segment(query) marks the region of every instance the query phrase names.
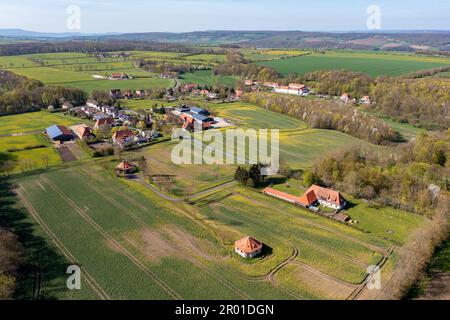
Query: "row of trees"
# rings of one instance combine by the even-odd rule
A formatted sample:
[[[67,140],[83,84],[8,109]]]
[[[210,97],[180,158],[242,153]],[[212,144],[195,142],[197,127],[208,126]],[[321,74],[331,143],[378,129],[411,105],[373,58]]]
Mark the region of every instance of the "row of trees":
[[[183,53],[212,53],[213,50],[206,48],[202,48],[173,43],[164,43],[139,41],[117,40],[103,41],[71,40],[73,41],[41,42],[23,42],[0,45],[0,55],[17,55],[42,53],[65,52],[95,53],[102,52],[127,51],[137,50],[140,51],[178,52]]]
[[[425,135],[419,136],[416,141],[405,144],[391,151],[384,149],[378,150],[373,148],[369,150],[363,147],[353,147],[349,149],[340,151],[327,157],[315,164],[310,175],[314,181],[341,190],[358,197],[377,202],[382,205],[387,205],[417,213],[431,216],[437,212],[446,213],[449,207],[450,175],[450,131],[441,134]]]
[[[268,67],[263,66],[251,63],[249,63],[239,51],[233,50],[229,50],[226,54],[226,62],[222,64],[217,65],[213,70],[214,75],[233,76],[237,76],[242,78],[246,78],[256,80],[263,82],[268,81],[275,81],[279,78],[279,74],[275,70]]]
[[[338,96],[343,93],[347,93],[351,96],[360,98],[370,93],[374,81],[368,74],[342,70],[336,71],[317,71],[304,75],[303,80],[307,82],[309,86],[315,89],[315,91],[320,93],[334,96]]]
[[[239,166],[236,170],[235,173],[234,178],[243,185],[250,187],[260,186],[264,182],[265,178],[261,173],[263,166],[262,164],[255,164],[247,168]]]
[[[5,300],[11,298],[16,286],[16,275],[17,269],[21,260],[22,249],[18,242],[17,237],[12,233],[4,229],[0,228],[0,300]]]
[[[190,63],[176,63],[159,61],[147,60],[142,60],[135,62],[135,66],[143,69],[150,72],[162,74],[182,74],[192,72],[199,69],[199,67]]]
[[[356,109],[349,107],[344,107],[331,101],[317,98],[305,99],[301,97],[286,95],[280,95],[269,93],[258,92],[244,95],[242,101],[251,103],[268,110],[288,115],[306,122],[313,128],[328,129],[339,131],[367,141],[376,144],[385,144],[391,141],[396,141],[397,137],[396,132],[383,121],[379,119],[361,112]]]
[[[386,79],[382,81],[378,81],[372,89],[370,94],[375,103],[372,108],[383,114],[394,118],[398,120],[429,129],[445,129],[450,127],[450,79],[429,78],[417,79],[409,79],[396,78],[392,79]]]

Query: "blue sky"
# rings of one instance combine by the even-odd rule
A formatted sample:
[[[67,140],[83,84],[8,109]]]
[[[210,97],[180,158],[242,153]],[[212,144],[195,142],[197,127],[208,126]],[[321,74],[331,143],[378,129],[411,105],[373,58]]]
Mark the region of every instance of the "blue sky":
[[[181,32],[211,30],[315,30],[332,31],[367,30],[366,23],[368,18],[367,9],[369,5],[378,5],[381,10],[381,27],[385,30],[450,29],[450,1],[444,0],[313,0],[306,1],[298,0],[178,0],[14,0],[0,0],[0,28],[18,28],[46,32],[68,32],[72,31],[92,33],[117,32]],[[65,10],[71,5],[78,5],[81,11],[81,30],[71,30],[67,28],[68,15]]]

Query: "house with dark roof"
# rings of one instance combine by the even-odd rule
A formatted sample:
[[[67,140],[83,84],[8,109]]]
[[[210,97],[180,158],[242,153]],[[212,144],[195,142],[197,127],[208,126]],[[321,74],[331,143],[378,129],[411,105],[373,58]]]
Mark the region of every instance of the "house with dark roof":
[[[118,145],[123,146],[124,146],[130,143],[133,143],[133,140],[135,136],[134,132],[128,129],[123,129],[125,130],[120,130],[115,132],[112,137],[113,142]]]
[[[180,117],[184,122],[184,127],[192,126],[203,130],[210,128],[214,122],[214,119],[208,116],[203,115],[201,114],[197,114],[190,112],[183,112]]]
[[[54,141],[64,142],[65,141],[69,141],[74,139],[74,136],[72,132],[67,127],[58,125],[53,125],[55,126],[48,127],[45,132],[50,139]]]
[[[209,111],[206,110],[198,107],[188,107],[190,112],[194,114],[206,116],[209,116],[210,115]]]
[[[113,99],[119,99],[123,97],[122,93],[120,89],[112,89],[114,90],[110,90],[110,97]]]
[[[114,123],[114,119],[111,117],[105,117],[107,118],[102,118],[97,120],[95,124],[94,128],[97,129],[104,126],[112,126]]]

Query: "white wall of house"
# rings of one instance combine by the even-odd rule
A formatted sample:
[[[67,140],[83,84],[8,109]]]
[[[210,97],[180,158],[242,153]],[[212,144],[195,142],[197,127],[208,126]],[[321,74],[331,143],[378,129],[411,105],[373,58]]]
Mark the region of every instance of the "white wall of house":
[[[263,249],[260,249],[257,251],[251,254],[247,254],[243,252],[237,248],[235,248],[235,252],[241,256],[242,257],[246,259],[250,259],[255,257],[261,254],[262,250]]]
[[[340,206],[336,204],[328,202],[323,200],[319,200],[319,203],[324,206],[337,210],[341,210],[345,206],[345,202],[344,204]]]

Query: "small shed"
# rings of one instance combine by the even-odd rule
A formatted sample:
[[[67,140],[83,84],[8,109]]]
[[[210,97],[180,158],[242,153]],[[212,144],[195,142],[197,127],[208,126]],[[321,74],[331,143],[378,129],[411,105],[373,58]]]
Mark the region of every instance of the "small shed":
[[[251,237],[247,236],[242,239],[235,242],[235,252],[245,259],[250,259],[255,257],[261,254],[263,245],[262,242],[258,241]]]
[[[137,171],[137,167],[131,163],[125,160],[124,160],[116,167],[116,171],[121,173],[124,174],[132,174],[136,172]]]

